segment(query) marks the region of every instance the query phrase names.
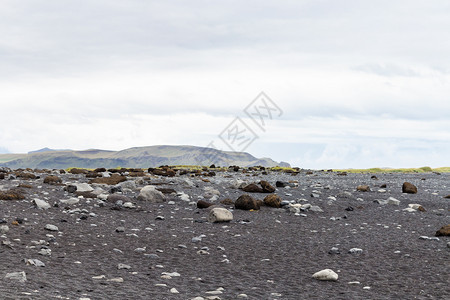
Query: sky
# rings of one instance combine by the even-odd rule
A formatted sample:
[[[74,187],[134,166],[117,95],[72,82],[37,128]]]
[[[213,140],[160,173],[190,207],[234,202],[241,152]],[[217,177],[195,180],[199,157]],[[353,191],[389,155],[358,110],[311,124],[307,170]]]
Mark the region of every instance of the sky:
[[[349,0],[182,1],[106,0],[89,1],[29,0],[1,0],[0,5],[0,153],[24,153],[46,147],[57,149],[98,149],[119,150],[131,147],[155,145],[179,145],[212,146],[222,150],[246,151],[258,157],[267,157],[299,167],[316,169],[341,168],[450,166],[450,2],[445,0],[424,1],[410,0],[369,1]]]

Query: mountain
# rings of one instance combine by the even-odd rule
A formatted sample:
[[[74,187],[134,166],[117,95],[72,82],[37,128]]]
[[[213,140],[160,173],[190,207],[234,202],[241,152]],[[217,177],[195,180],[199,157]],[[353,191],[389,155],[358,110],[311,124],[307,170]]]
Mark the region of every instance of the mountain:
[[[0,166],[8,167],[15,169],[19,168],[64,169],[72,167],[87,168],[96,168],[100,167],[111,168],[123,167],[136,168],[140,168],[157,167],[163,165],[197,165],[208,166],[214,163],[216,166],[228,166],[232,165],[247,166],[263,166],[267,167],[282,166],[290,166],[286,163],[278,163],[269,158],[257,158],[246,152],[241,152],[223,151],[210,148],[191,146],[162,146],[135,147],[119,151],[115,151],[92,149],[79,151],[71,150],[54,150],[47,148],[25,154],[0,154]]]
[[[43,148],[38,150],[28,152],[28,154],[38,153],[45,152],[60,151],[71,151],[67,149],[65,150],[60,149],[60,150],[51,149],[46,147],[47,148]]]

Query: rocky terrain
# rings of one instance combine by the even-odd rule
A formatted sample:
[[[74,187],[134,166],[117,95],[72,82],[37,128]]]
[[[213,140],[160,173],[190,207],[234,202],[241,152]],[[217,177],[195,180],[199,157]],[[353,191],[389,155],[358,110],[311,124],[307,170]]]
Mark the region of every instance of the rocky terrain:
[[[0,169],[0,299],[326,299],[449,299],[450,224],[449,219],[450,173],[401,174],[397,173],[359,174],[289,169],[285,172],[262,168],[207,168],[196,170],[165,167],[145,169],[49,170],[22,170]]]

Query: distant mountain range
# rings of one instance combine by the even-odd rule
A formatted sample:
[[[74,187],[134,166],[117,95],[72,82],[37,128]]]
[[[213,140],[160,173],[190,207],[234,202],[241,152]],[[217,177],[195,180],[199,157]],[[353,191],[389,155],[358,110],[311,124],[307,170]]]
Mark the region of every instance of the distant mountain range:
[[[257,158],[246,152],[239,152],[223,151],[210,148],[191,146],[163,146],[135,147],[119,151],[115,151],[92,149],[79,151],[71,150],[56,150],[45,148],[36,151],[32,151],[27,154],[0,154],[0,166],[8,167],[15,169],[19,168],[64,169],[72,167],[87,168],[96,168],[101,167],[110,168],[125,167],[140,168],[157,167],[163,165],[198,165],[207,166],[214,164],[217,166],[228,166],[233,165],[246,166],[257,166],[272,167],[277,166],[290,167],[288,163],[282,162],[278,163],[270,158]]]

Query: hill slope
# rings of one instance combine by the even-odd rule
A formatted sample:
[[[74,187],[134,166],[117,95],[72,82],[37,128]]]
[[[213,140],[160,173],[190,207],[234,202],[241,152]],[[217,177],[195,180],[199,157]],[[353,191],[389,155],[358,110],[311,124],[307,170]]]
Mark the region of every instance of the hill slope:
[[[57,168],[68,168],[72,167],[89,168],[106,167],[104,168],[131,167],[142,168],[155,167],[163,165],[209,165],[213,163],[220,166],[238,165],[241,166],[254,166],[258,165],[268,167],[279,166],[289,166],[285,163],[278,163],[269,158],[263,158],[259,159],[245,152],[240,152],[222,151],[209,148],[190,146],[151,146],[147,147],[136,147],[118,151],[112,151],[93,149],[78,151],[71,150],[55,151],[31,152],[27,154],[5,155],[0,154],[0,166],[15,168],[46,168],[50,169]]]

